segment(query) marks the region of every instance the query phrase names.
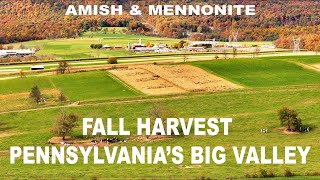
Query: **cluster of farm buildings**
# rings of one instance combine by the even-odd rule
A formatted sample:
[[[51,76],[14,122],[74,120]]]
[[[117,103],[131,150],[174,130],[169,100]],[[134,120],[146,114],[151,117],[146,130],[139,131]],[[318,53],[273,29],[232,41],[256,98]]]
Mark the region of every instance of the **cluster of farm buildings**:
[[[238,44],[231,43],[227,43],[223,44],[221,42],[215,41],[215,39],[211,40],[201,41],[195,41],[182,48],[178,49],[181,51],[201,52],[216,51],[222,51],[227,49],[240,48],[247,48],[246,46]],[[146,45],[142,43],[142,39],[140,39],[138,43],[134,43],[128,42],[127,49],[130,51],[137,53],[166,53],[175,52],[178,50],[168,46],[167,44],[160,44],[154,45],[151,47]],[[262,45],[261,48],[275,49],[276,47],[273,45]],[[106,44],[101,48],[106,49],[111,49],[112,47]],[[123,47],[119,45],[117,45],[112,48],[115,49],[122,49]]]
[[[142,43],[142,38],[141,40],[140,38],[138,43],[134,43],[128,42],[127,48],[130,52],[131,51],[138,53],[159,53],[170,52],[174,52],[176,51],[172,49],[167,46],[167,44],[162,44],[154,45],[151,47],[146,45]],[[110,48],[117,49],[121,49],[124,48],[120,45],[116,45],[113,47],[112,47],[107,44],[106,44],[101,48],[106,49],[112,49]]]
[[[227,43],[223,44],[213,39],[214,40],[198,41],[194,41],[180,49],[178,50],[182,51],[200,52],[217,51],[222,51],[227,49],[238,48],[246,48],[245,46],[238,44],[231,43]],[[136,53],[165,53],[176,52],[177,50],[169,47],[168,46],[167,44],[162,44],[154,45],[151,47],[146,45],[142,43],[142,39],[140,39],[138,43],[132,43],[132,45],[129,41],[127,47],[129,51],[132,51]],[[16,50],[0,50],[0,57],[13,57],[11,56],[17,57],[32,56],[36,53],[35,52],[34,50],[26,49],[20,49]],[[273,45],[262,45],[261,47],[264,48],[273,49],[276,47]],[[106,44],[101,48],[106,49],[111,49],[112,47]],[[120,45],[117,45],[112,48],[116,49],[120,49],[124,48]]]

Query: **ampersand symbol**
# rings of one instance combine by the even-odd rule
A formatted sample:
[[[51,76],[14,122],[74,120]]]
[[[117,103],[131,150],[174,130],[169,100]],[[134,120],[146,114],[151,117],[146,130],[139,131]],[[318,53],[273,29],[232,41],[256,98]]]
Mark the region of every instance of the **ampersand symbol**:
[[[138,5],[135,5],[131,6],[131,9],[130,14],[133,15],[141,15],[141,10],[139,10],[139,6]]]

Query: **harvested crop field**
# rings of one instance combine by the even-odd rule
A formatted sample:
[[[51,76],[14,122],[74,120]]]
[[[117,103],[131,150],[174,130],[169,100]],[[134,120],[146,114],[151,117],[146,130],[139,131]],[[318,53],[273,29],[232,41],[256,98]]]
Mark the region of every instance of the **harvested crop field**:
[[[162,78],[146,70],[139,67],[131,67],[133,68],[125,69],[121,69],[111,70],[110,72],[119,78],[126,83],[140,91],[146,94],[150,95],[154,95],[175,94],[183,93],[188,92],[182,89]]]
[[[218,77],[203,70],[199,68],[189,65],[145,65],[143,66],[138,66],[132,67],[128,69],[120,69],[109,71],[113,74],[128,84],[146,94],[152,95],[169,94],[173,94],[191,92],[203,92],[222,91],[226,90],[239,89],[243,87],[232,83],[222,78]]]
[[[232,83],[222,78],[218,77],[203,70],[197,67],[189,65],[182,65],[166,66],[168,65],[160,66],[151,65],[147,66],[143,66],[143,68],[162,77],[184,89],[190,92],[196,92],[205,91],[209,92],[214,91],[219,91],[237,89],[241,88],[241,86]]]

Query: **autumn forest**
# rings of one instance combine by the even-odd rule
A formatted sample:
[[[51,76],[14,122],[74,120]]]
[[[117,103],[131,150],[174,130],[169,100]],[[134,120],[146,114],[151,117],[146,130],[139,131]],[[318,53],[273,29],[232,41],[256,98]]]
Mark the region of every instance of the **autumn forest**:
[[[217,0],[197,1],[183,0],[179,1],[175,0],[167,0],[161,1],[155,0],[137,1],[115,0],[112,1],[84,0],[23,0],[19,1],[13,0],[8,0],[4,1],[0,1],[0,44],[44,39],[67,38],[76,38],[86,31],[95,31],[103,27],[127,27],[126,33],[178,38],[184,38],[188,37],[192,40],[216,39],[220,41],[228,41],[229,36],[235,31],[239,32],[239,41],[275,41],[277,47],[290,48],[293,37],[301,37],[303,44],[303,48],[313,50],[319,48],[320,30],[320,2],[316,0],[281,0],[277,1],[273,0],[269,1],[249,0]],[[127,12],[132,4],[140,5],[142,12],[147,11],[147,5],[152,4],[198,4],[202,5],[207,4],[252,4],[256,5],[256,16],[149,16],[146,12],[141,16],[130,16]],[[66,8],[71,4],[75,5],[80,4],[122,4],[126,10],[122,16],[65,16]]]

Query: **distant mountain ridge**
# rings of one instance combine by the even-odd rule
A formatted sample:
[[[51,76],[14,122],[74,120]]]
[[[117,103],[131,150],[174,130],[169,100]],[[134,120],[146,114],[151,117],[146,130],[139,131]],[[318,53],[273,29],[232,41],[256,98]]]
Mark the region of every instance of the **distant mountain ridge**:
[[[79,36],[82,32],[108,26],[117,26],[128,27],[128,32],[138,34],[154,35],[155,31],[158,36],[181,38],[189,37],[194,40],[199,40],[215,38],[219,40],[227,41],[232,32],[239,31],[239,40],[248,41],[254,40],[261,41],[271,41],[291,35],[319,34],[320,24],[320,2],[316,0],[315,1],[299,0],[262,1],[256,0],[210,0],[204,1],[192,0],[194,1],[186,0],[179,1],[173,0],[166,0],[162,1],[156,0],[136,1],[116,0],[112,1],[84,0],[24,0],[20,1],[12,0],[0,1],[0,44],[41,39],[65,38],[71,38]],[[181,5],[186,4],[198,4],[202,5],[207,4],[256,4],[256,16],[188,16],[184,17],[180,16],[149,16],[145,13],[139,17],[134,17],[126,13],[122,16],[64,16],[67,7],[71,4],[122,4],[126,10],[133,4],[140,5],[141,9],[146,13],[148,4],[161,4]]]

